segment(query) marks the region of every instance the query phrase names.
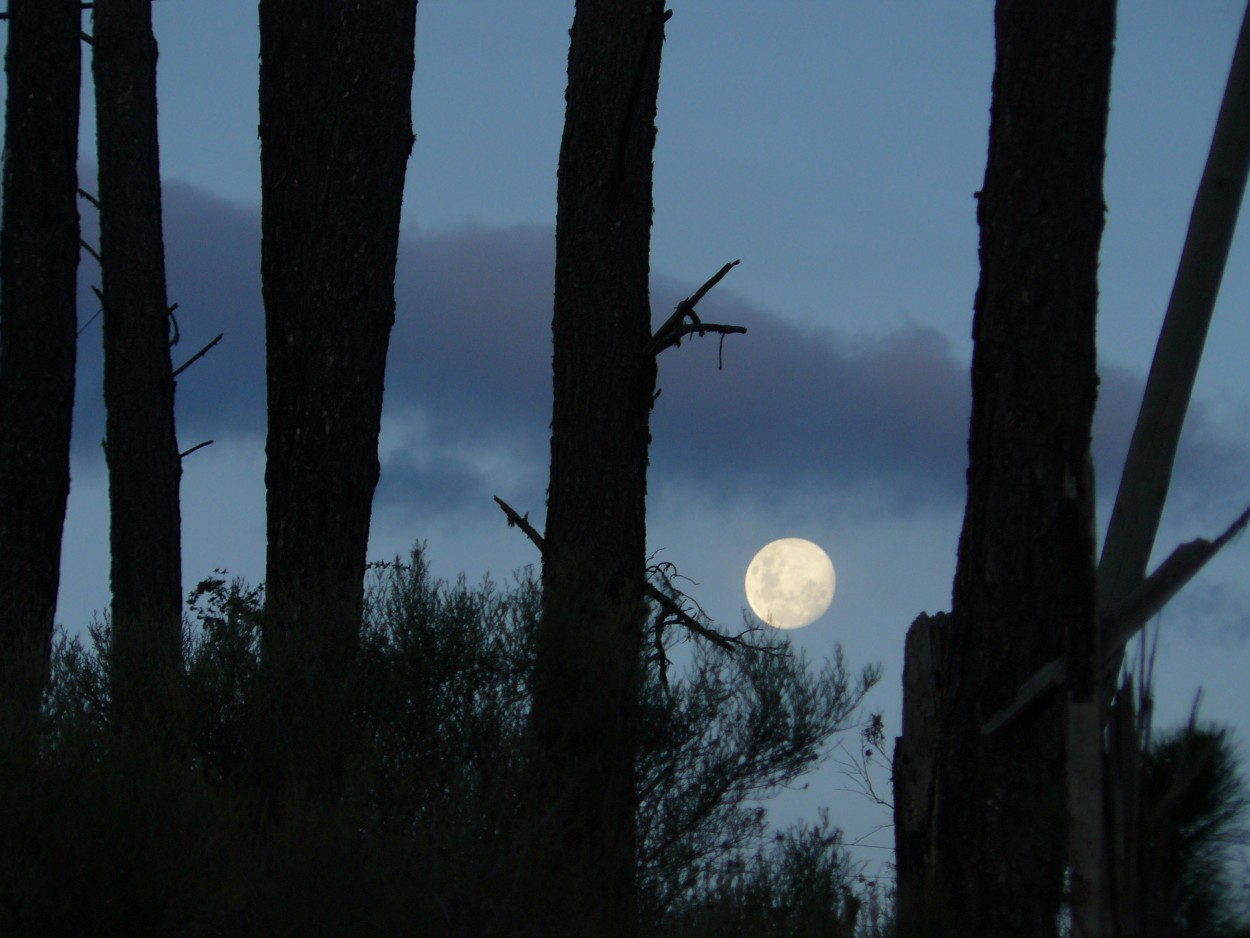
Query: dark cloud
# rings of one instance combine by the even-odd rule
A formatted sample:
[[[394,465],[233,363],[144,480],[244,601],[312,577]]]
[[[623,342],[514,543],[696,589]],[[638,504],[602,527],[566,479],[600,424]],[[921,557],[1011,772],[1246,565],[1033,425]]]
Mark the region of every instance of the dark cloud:
[[[660,388],[653,421],[652,489],[674,484],[714,498],[748,497],[766,501],[806,487],[853,496],[870,488],[898,510],[963,499],[969,393],[967,365],[939,332],[913,325],[867,336],[801,326],[735,297],[731,276],[700,304],[703,319],[747,326],[748,335],[689,340],[661,355]],[[403,425],[404,414],[419,414],[421,431],[388,445],[380,500],[408,498],[441,511],[499,489],[501,473],[528,474],[527,496],[540,505],[541,490],[531,491],[545,469],[550,411],[550,321],[555,241],[547,228],[501,228],[468,228],[403,239],[399,263],[396,322],[389,355],[386,397],[387,426]],[[172,181],[164,193],[170,300],[177,303],[181,340],[173,356],[179,364],[220,331],[225,341],[178,380],[179,429],[183,445],[234,432],[264,433],[264,330],[259,278],[260,214]],[[1141,379],[1112,367],[1103,373],[1095,451],[1101,489],[1113,491],[1140,397]],[[1183,450],[1180,487],[1224,485],[1250,464],[1245,445],[1221,432],[1196,408]],[[97,459],[104,425],[100,398],[99,320],[83,330],[76,438],[81,454]],[[658,321],[698,285],[655,275],[654,302]],[[99,280],[94,261],[83,260],[82,320],[99,307],[86,285]],[[84,209],[84,235],[94,240],[91,211]]]
[[[924,328],[909,328],[873,337],[847,338],[829,330],[806,329],[735,300],[710,294],[701,305],[703,318],[747,326],[747,336],[728,336],[722,348],[714,337],[700,340],[663,352],[655,420],[655,466],[661,476],[671,473],[708,482],[727,491],[780,493],[789,487],[812,485],[848,489],[872,482],[903,502],[957,496],[962,489],[968,405],[966,369],[953,358],[942,336]],[[657,304],[670,309],[680,293],[669,283],[656,290]]]

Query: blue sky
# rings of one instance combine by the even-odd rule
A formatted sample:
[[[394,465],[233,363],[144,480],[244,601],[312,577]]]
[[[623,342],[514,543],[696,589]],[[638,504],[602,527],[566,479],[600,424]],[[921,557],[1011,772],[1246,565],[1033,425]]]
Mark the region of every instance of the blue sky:
[[[838,568],[838,591],[828,615],[791,638],[819,658],[841,641],[854,665],[883,661],[886,677],[869,702],[896,732],[903,634],[916,613],[948,608],[963,496],[972,302],[978,276],[974,194],[983,178],[993,57],[992,2],[691,0],[673,5],[660,83],[652,266],[657,321],[729,259],[743,261],[701,304],[703,318],[748,325],[750,334],[726,341],[721,371],[714,339],[663,353],[648,517],[651,547],[695,581],[695,598],[730,629],[741,621],[743,572],[756,549],[778,536],[803,536],[822,544]],[[413,149],[407,191],[371,556],[390,557],[425,539],[437,574],[500,577],[536,559],[530,544],[507,526],[489,497],[496,493],[538,521],[543,515],[550,401],[549,330],[556,178],[571,1],[423,0],[418,13]],[[183,466],[184,586],[222,566],[257,581],[263,574],[263,321],[260,294],[255,0],[163,0],[155,4],[170,300],[180,303],[178,363],[221,330],[226,340],[179,380],[180,445],[214,439]],[[1122,3],[1113,84],[1099,336],[1103,383],[1095,449],[1104,523],[1164,310],[1243,9],[1233,0]],[[1250,239],[1240,237],[1231,255],[1155,560],[1180,541],[1217,533],[1250,502],[1250,327]],[[1199,685],[1205,688],[1204,714],[1250,735],[1249,547],[1237,541],[1163,613],[1157,673],[1162,722],[1182,720]],[[84,331],[59,620],[76,629],[107,604],[107,518],[98,322]],[[825,770],[806,792],[784,795],[783,819],[835,801],[836,773]],[[843,798],[834,819],[859,837],[879,816]],[[81,138],[85,185],[90,185],[94,128],[88,94]],[[99,275],[84,257],[81,320],[95,312],[87,288]]]

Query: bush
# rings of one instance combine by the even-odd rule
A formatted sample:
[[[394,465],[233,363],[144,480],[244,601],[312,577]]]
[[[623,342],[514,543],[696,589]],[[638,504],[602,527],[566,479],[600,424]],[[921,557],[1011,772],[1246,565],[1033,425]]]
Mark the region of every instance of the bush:
[[[179,935],[396,934],[420,921],[431,934],[514,933],[510,915],[527,868],[546,849],[521,797],[539,590],[528,574],[508,586],[434,581],[420,548],[408,560],[371,565],[358,659],[348,696],[356,742],[340,798],[291,795],[277,815],[251,779],[248,735],[257,698],[263,590],[218,573],[198,584],[188,597],[184,679],[152,711],[180,715],[179,733],[157,739],[119,729],[110,720],[108,620],[91,623],[88,644],[59,635],[37,753],[4,763],[0,807],[0,933],[17,935],[142,933]],[[765,811],[755,803],[817,764],[831,735],[848,727],[877,669],[850,678],[840,651],[818,671],[776,639],[734,652],[700,643],[687,666],[668,679],[671,630],[646,665],[638,845],[640,900],[647,929],[668,935],[701,934],[733,909],[768,935],[848,935],[848,874],[838,834],[825,820],[767,843]],[[841,931],[817,930],[819,918],[838,915]]]

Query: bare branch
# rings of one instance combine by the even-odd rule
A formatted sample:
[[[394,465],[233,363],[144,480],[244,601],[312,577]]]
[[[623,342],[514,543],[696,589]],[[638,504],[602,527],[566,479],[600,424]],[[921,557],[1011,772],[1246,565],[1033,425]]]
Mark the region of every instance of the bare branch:
[[[79,186],[77,190],[78,195],[86,200],[98,210],[100,206],[98,199]]]
[[[693,334],[703,337],[710,333],[715,333],[723,336],[731,334],[747,334],[747,328],[741,326],[699,322],[699,323],[686,323],[671,332],[657,348],[656,344],[661,338],[659,332],[648,347],[652,354],[657,354],[668,347],[680,345],[682,339]]]
[[[726,636],[701,624],[684,610],[675,599],[662,591],[648,580],[643,584],[647,596],[661,606],[664,611],[693,633],[727,651],[732,652],[739,648],[749,648],[753,647],[735,637]],[[528,520],[528,513],[522,516],[503,500],[497,496],[492,497],[504,512],[508,519],[509,527],[518,526],[539,549],[541,554],[545,548],[545,540]]]
[[[738,259],[724,265],[716,274],[705,282],[694,295],[685,301],[692,310],[709,291],[721,281],[733,267],[737,266],[741,261]]]
[[[690,631],[723,649],[731,653],[741,647],[751,647],[744,643],[704,626],[682,609],[676,600],[662,591],[648,580],[645,585],[646,594],[656,602],[671,616]]]
[[[194,452],[211,444],[215,441],[211,439],[200,443],[183,452],[179,453],[179,458],[182,459]]]
[[[722,335],[747,333],[745,327],[701,322],[694,309],[705,295],[734,267],[739,264],[740,259],[726,264],[693,294],[679,302],[674,312],[656,331],[646,347],[647,354],[657,355],[667,348],[680,344],[682,339],[691,334],[705,335],[715,333]]]
[[[220,342],[225,333],[220,333],[184,363],[172,372],[172,377],[176,378],[194,363],[201,358],[218,343]]]
[[[528,521],[528,512],[523,517],[498,496],[493,496],[495,502],[501,507],[508,519],[508,527],[518,526],[543,554],[545,548],[545,542],[542,536]]]

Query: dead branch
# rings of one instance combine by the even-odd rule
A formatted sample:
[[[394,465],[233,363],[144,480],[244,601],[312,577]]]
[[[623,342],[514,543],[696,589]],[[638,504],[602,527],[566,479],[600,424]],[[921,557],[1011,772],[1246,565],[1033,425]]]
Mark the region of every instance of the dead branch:
[[[755,646],[741,640],[741,636],[727,636],[704,626],[682,609],[675,599],[662,591],[648,580],[644,585],[648,596],[655,601],[671,616],[690,631],[723,649],[731,653],[740,648],[756,650]]]
[[[679,346],[685,337],[696,334],[702,337],[710,333],[719,334],[723,337],[730,334],[746,334],[747,328],[739,326],[702,322],[694,310],[702,298],[741,260],[736,260],[726,264],[693,294],[679,302],[674,312],[656,331],[646,347],[646,353],[655,355],[672,346]]]
[[[204,441],[194,446],[183,452],[179,453],[179,458],[182,459],[194,452],[211,444],[215,441],[210,439],[211,440]]]
[[[201,358],[218,343],[220,342],[225,333],[220,333],[184,363],[172,372],[172,377],[176,378],[194,363]]]
[[[99,211],[100,204],[97,198],[79,186],[77,189],[77,194],[86,200]]]
[[[1181,545],[1123,602],[1099,613],[1100,628],[1103,639],[1101,655],[1105,667],[1117,666],[1127,642],[1155,615],[1231,540],[1250,523],[1250,508],[1248,508],[1214,541],[1199,538]],[[982,733],[988,735],[1013,721],[1019,714],[1066,681],[1066,667],[1062,658],[1047,663],[1022,684],[1011,702],[982,725]]]
[[[646,595],[654,601],[669,615],[690,631],[704,639],[731,653],[741,647],[753,647],[740,640],[740,636],[731,638],[701,624],[680,607],[677,601],[647,580],[644,584]],[[543,554],[545,548],[545,542],[543,538],[528,520],[528,513],[522,516],[503,500],[497,496],[492,497],[504,512],[508,519],[508,527],[518,526]]]
[[[523,517],[498,496],[493,496],[494,500],[501,508],[507,517],[509,527],[517,526],[526,534],[539,550],[541,555],[545,549],[545,543],[543,538],[531,524],[528,520],[528,512]]]
[[[1200,538],[1179,546],[1145,581],[1141,586],[1122,603],[1103,614],[1103,656],[1108,660],[1118,655],[1135,633],[1168,602],[1230,541],[1250,523],[1250,508],[1247,508],[1214,542]]]

